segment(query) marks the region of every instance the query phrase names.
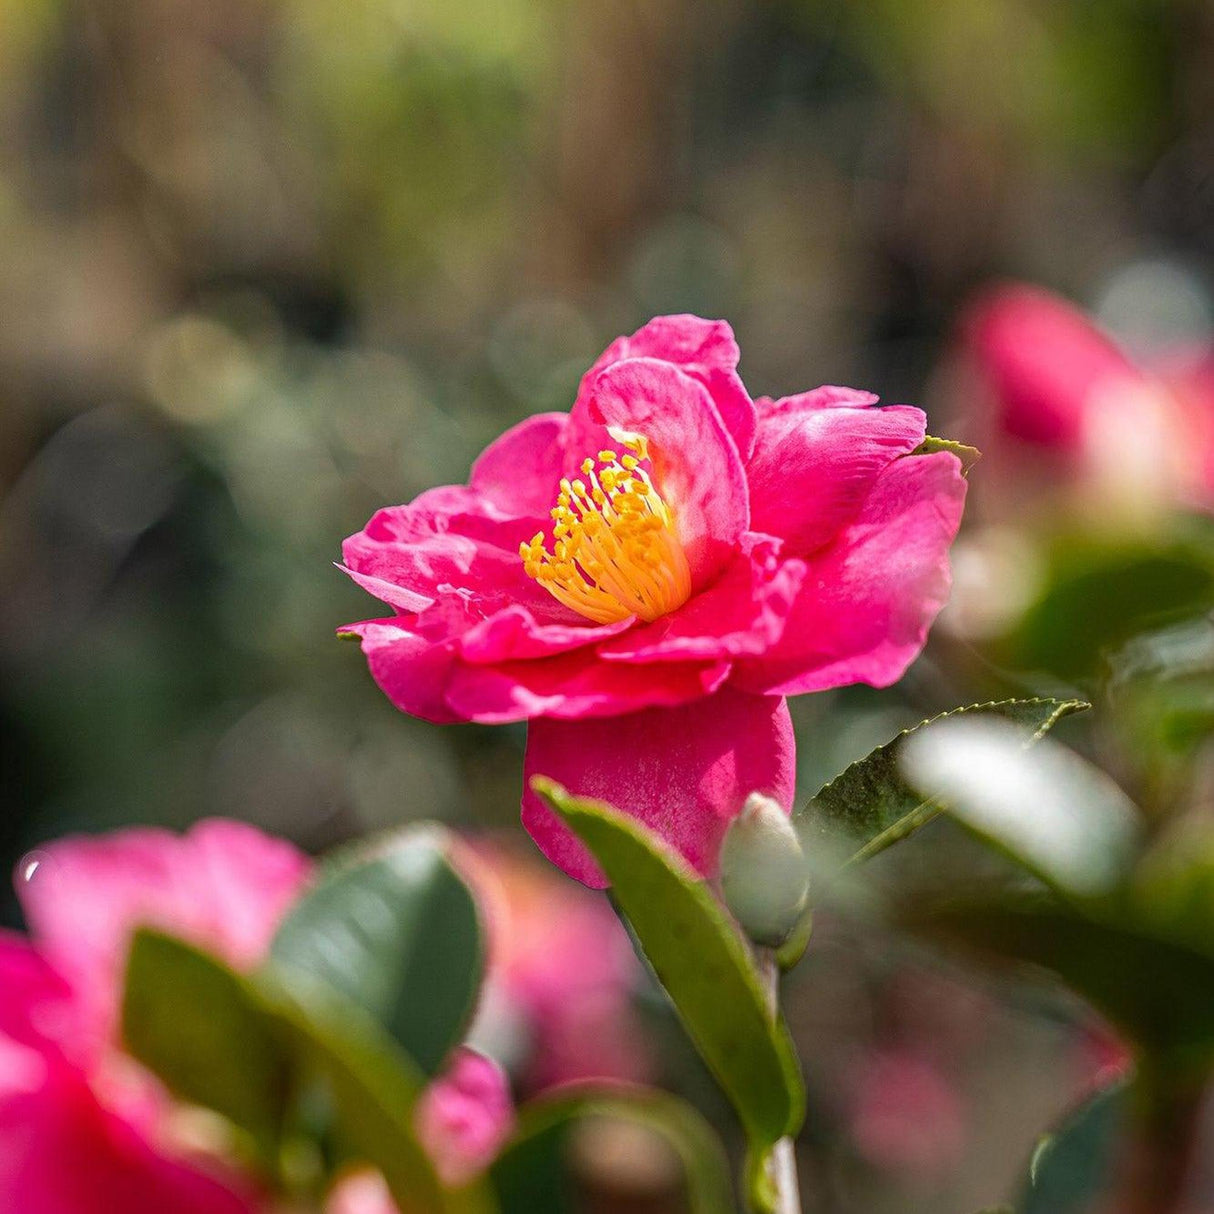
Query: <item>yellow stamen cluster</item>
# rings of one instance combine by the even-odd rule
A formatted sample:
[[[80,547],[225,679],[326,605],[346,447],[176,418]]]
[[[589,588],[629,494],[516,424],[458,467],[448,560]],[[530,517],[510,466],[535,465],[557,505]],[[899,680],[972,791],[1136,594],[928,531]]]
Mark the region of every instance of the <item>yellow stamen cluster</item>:
[[[673,516],[642,464],[649,462],[646,440],[637,434],[619,438],[627,453],[604,450],[580,464],[584,479],[561,479],[558,499],[553,511],[552,550],[548,550],[543,531],[519,547],[526,572],[559,601],[596,623],[611,623],[634,615],[647,622],[679,608],[690,597],[691,581],[687,560],[675,530]]]

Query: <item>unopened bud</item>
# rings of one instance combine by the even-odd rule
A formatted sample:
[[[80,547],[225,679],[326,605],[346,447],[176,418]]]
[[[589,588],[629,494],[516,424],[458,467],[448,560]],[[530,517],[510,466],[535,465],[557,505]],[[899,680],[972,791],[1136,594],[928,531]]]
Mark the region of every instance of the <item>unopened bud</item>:
[[[729,909],[752,940],[767,947],[777,947],[787,938],[803,915],[808,899],[808,870],[795,829],[780,806],[768,796],[753,792],[727,831],[722,848],[720,866],[722,894]]]

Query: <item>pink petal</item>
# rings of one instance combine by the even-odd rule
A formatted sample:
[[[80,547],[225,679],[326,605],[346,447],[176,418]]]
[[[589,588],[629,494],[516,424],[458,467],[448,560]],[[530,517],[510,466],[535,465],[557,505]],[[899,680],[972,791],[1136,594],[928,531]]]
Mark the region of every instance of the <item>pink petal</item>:
[[[458,720],[497,724],[546,716],[562,719],[617,715],[656,705],[668,706],[685,703],[713,692],[728,676],[729,666],[721,662],[673,662],[663,665],[660,673],[619,663],[605,663],[591,650],[578,650],[539,660],[500,663],[494,666],[453,665],[446,690],[446,701]]]
[[[473,465],[470,477],[470,486],[496,506],[513,515],[546,516],[555,501],[564,466],[564,435],[569,415],[561,413],[545,413],[531,416],[504,433],[486,448]]]
[[[86,1048],[88,1043],[82,1041],[78,1010],[68,983],[26,939],[14,933],[0,931],[0,1035],[0,1041],[41,1052],[59,1053],[62,1046]],[[4,1092],[5,1078],[4,1067],[0,1065],[0,1094]]]
[[[546,657],[617,636],[632,626],[635,621],[634,617],[605,625],[594,625],[586,620],[579,624],[539,623],[527,607],[512,605],[479,622],[460,636],[459,655],[470,663],[485,664]]]
[[[573,794],[603,799],[655,830],[702,875],[714,874],[723,833],[751,791],[763,791],[790,810],[795,791],[795,742],[786,702],[781,698],[750,695],[727,687],[710,697],[673,709],[655,709],[609,719],[577,722],[542,719],[530,723],[524,770],[523,824],[544,854],[573,878],[598,889],[607,882],[591,855],[529,786],[532,775],[545,775],[564,785]]]
[[[727,565],[749,518],[745,472],[737,450],[704,386],[669,364],[651,359],[630,358],[613,364],[598,374],[575,407],[568,436],[568,457],[576,462],[615,442],[604,428],[609,426],[644,435],[649,440],[655,484],[675,514],[677,528],[691,567],[694,589],[702,589]]]
[[[168,1214],[254,1214],[255,1201],[200,1169],[161,1153],[130,1125],[100,1105],[80,1073],[57,1066],[38,1092],[0,1101],[0,1209],[27,1214]]]
[[[198,821],[181,840],[180,856],[193,876],[192,886],[182,884],[181,895],[200,909],[205,922],[203,942],[234,966],[248,969],[262,962],[281,921],[312,876],[313,861],[288,841],[267,835],[244,822],[215,818]]]
[[[761,418],[754,456],[746,469],[751,495],[751,527],[785,539],[789,554],[807,554],[824,545],[858,512],[880,472],[894,460],[913,451],[924,439],[926,420],[921,410],[909,406],[855,407],[840,401],[827,408],[796,396],[780,402]]]
[[[763,654],[779,641],[805,575],[805,563],[799,560],[783,561],[778,560],[779,540],[751,533],[743,537],[739,553],[720,579],[677,611],[650,624],[634,628],[617,639],[600,645],[597,652],[606,660],[638,663],[722,659]]]
[[[99,837],[69,836],[40,849],[37,869],[17,890],[37,946],[70,983],[80,1002],[81,1014],[98,1035],[112,1035],[130,934],[141,923],[174,931],[213,950],[234,964],[248,965],[260,960],[280,919],[310,874],[310,861],[294,847],[239,822],[201,822],[183,837],[158,829],[131,829]]]
[[[417,631],[417,619],[378,619],[347,625],[341,631],[358,635],[372,677],[394,706],[403,712],[437,724],[451,724],[461,719],[447,702],[446,691],[456,667],[458,638],[437,642]]]
[[[671,363],[704,385],[743,459],[747,458],[752,450],[755,432],[755,408],[735,370],[741,356],[731,328],[725,321],[710,321],[686,314],[657,317],[630,336],[616,339],[600,357],[583,379],[581,393],[589,390],[598,373],[614,363],[629,358],[651,358]]]
[[[922,648],[930,625],[947,599],[950,586],[948,550],[959,525],[967,488],[956,457],[946,453],[897,459],[882,472],[856,518],[828,546],[808,559],[809,571],[781,642],[763,658],[739,661],[733,681],[753,691],[787,695],[822,690],[858,682],[885,687],[898,679]]]
[[[972,307],[965,325],[967,343],[996,396],[1003,429],[1018,438],[1052,447],[1078,451],[1082,443],[1085,413],[1097,390],[1115,380],[1141,376],[1118,347],[1079,310],[1053,294],[1034,287],[1015,285],[995,290]]]
[[[515,1118],[507,1080],[500,1066],[490,1059],[467,1048],[457,1050],[445,1072],[429,1086],[419,1102],[416,1113],[417,1132],[444,1182],[453,1186],[465,1183],[489,1165],[513,1130]]]
[[[366,589],[399,610],[410,612],[421,610],[440,598],[460,595],[475,603],[481,618],[513,603],[525,604],[540,620],[573,623],[580,619],[525,575],[518,545],[546,527],[546,519],[508,516],[472,490],[457,486],[445,486],[421,495],[413,504],[379,510],[363,530],[348,538],[342,546],[346,570]]]
[[[864,408],[878,403],[879,397],[871,392],[835,385],[824,385],[810,391],[775,400],[765,397],[756,398],[755,405],[761,424],[764,419],[790,412],[800,413],[805,411],[843,407]]]

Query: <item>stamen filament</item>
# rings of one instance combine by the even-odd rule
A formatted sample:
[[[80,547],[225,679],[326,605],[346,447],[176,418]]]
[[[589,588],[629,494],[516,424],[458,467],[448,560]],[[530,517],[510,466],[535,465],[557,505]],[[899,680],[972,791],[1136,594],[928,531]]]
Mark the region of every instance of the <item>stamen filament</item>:
[[[614,450],[604,450],[580,463],[579,470],[586,479],[561,479],[557,501],[552,511],[552,549],[548,551],[542,531],[520,546],[525,572],[562,603],[594,622],[609,623],[635,616],[649,622],[678,608],[690,597],[690,570],[674,525],[674,516],[641,463],[649,463],[646,439],[638,435],[614,435],[628,451],[621,459]]]

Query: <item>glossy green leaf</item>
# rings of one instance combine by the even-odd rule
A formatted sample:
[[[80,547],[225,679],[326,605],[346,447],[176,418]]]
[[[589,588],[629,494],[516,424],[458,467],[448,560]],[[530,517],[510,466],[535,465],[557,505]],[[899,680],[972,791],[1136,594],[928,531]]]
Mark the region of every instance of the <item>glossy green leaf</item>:
[[[1100,669],[1108,654],[1137,634],[1210,611],[1214,604],[1214,534],[1208,519],[1192,525],[1192,534],[1154,537],[1148,542],[1099,542],[1087,537],[1061,536],[1050,553],[1044,592],[1000,648],[998,659],[1019,669],[1044,669],[1070,679],[1089,677]]]
[[[981,452],[976,448],[957,441],[928,435],[920,445],[910,455],[915,456],[943,451],[956,455],[961,462],[963,474],[967,475],[972,468],[981,458]]]
[[[423,1214],[493,1214],[495,1206],[487,1187],[480,1181],[456,1191],[443,1189],[428,1155],[415,1136],[414,1112],[426,1079],[365,1012],[318,981],[310,991],[302,991],[299,974],[291,974],[288,985],[276,982],[272,971],[257,976],[258,994],[308,1083],[323,1083],[334,1113],[330,1134],[340,1162],[371,1165],[381,1170],[400,1212]]]
[[[282,1145],[296,1094],[322,1086],[326,1096],[329,1145],[336,1148],[336,1161],[372,1165],[382,1171],[401,1210],[417,1214],[488,1214],[493,1202],[482,1184],[456,1192],[444,1191],[413,1130],[413,1112],[425,1079],[365,1012],[316,979],[293,973],[288,986],[270,969],[253,976],[240,976],[206,953],[178,939],[145,929],[136,933],[132,945],[123,1013],[124,1038],[131,1054],[155,1072],[178,1098],[216,1110],[256,1137],[276,1163],[273,1148]]]
[[[1054,1130],[1039,1141],[1031,1161],[1028,1181],[1018,1204],[1019,1214],[1085,1214],[1093,1208],[1096,1201],[1107,1194],[1117,1159],[1117,1150],[1129,1113],[1128,1086],[1123,1080],[1102,1089],[1076,1109]]]
[[[614,895],[657,976],[673,1002],[693,1042],[731,1100],[753,1142],[768,1145],[798,1130],[804,1114],[804,1089],[795,1052],[784,1022],[769,1011],[749,950],[713,895],[682,858],[636,821],[599,802],[572,797],[552,781],[537,777],[532,784],[593,854],[612,883]]]
[[[949,941],[993,958],[1035,966],[1052,972],[1131,1039],[1177,1068],[1206,1067],[1214,1058],[1214,943],[1206,951],[1151,928],[1128,908],[1112,900],[1093,903],[1086,915],[1072,902],[1064,903],[1046,894],[1004,892],[1003,896],[958,899],[932,906],[904,909],[899,918],[903,926]]]
[[[438,828],[424,826],[394,835],[370,852],[334,864],[292,909],[272,942],[271,959],[283,972],[301,972],[324,982],[374,1017],[423,1071],[432,1076],[464,1034],[484,972],[484,950],[478,912],[472,894],[449,860],[449,838]]]
[[[669,1094],[650,1089],[597,1085],[570,1089],[534,1101],[519,1110],[518,1129],[491,1169],[491,1182],[497,1194],[501,1214],[566,1214],[577,1209],[573,1180],[567,1169],[566,1151],[569,1134],[583,1119],[598,1118],[635,1122],[661,1135],[678,1155],[684,1169],[688,1214],[733,1214],[731,1177],[723,1148],[712,1129],[691,1105]]]
[[[1124,882],[1141,847],[1141,813],[1110,776],[1067,748],[1045,738],[1028,750],[1033,734],[1003,718],[970,714],[941,721],[908,737],[901,751],[901,771],[922,794],[932,796],[966,827],[1064,895],[1081,899],[1113,890]]]
[[[1063,717],[1090,707],[1084,701],[1031,698],[1000,701],[954,709],[907,730],[852,765],[827,785],[793,818],[809,848],[816,841],[829,849],[843,849],[851,864],[868,859],[927,824],[942,811],[938,802],[924,799],[907,781],[900,770],[900,751],[908,737],[946,720],[995,714],[1032,729],[1034,738],[1041,738]]]
[[[243,979],[205,953],[174,938],[143,929],[133,937],[127,966],[121,1027],[128,1052],[158,1075],[177,1096],[218,1112],[250,1135],[265,1160],[272,1163],[276,1158],[293,1081],[292,1059]]]

